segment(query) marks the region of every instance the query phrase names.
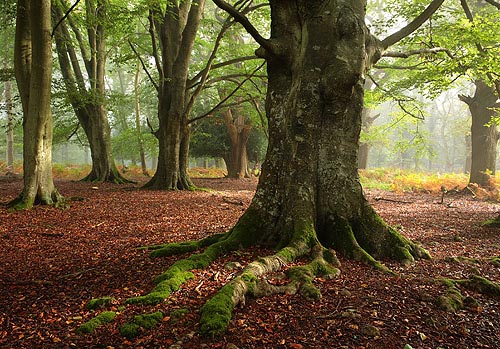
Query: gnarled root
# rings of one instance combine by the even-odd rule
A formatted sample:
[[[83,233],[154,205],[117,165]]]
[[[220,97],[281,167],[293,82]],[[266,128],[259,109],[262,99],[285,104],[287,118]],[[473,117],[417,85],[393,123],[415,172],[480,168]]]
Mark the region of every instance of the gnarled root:
[[[280,250],[276,254],[260,258],[247,265],[242,272],[227,284],[201,308],[200,330],[203,334],[212,336],[225,332],[231,318],[233,309],[239,304],[244,304],[247,294],[256,297],[263,296],[275,293],[286,293],[293,294],[298,291],[309,299],[316,299],[321,296],[320,291],[314,286],[312,282],[316,276],[325,276],[333,278],[341,272],[333,266],[340,266],[334,252],[325,249],[318,243],[311,248],[303,241],[299,240]],[[308,254],[312,257],[309,264],[288,268],[287,273],[290,280],[288,284],[280,286],[273,285],[265,280],[265,275],[279,271],[298,258]]]

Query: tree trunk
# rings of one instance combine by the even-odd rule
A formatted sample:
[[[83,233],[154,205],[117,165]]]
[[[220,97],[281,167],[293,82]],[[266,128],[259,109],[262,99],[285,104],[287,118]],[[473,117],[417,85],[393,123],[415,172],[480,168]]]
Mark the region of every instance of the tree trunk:
[[[92,165],[91,172],[81,180],[96,182],[106,182],[125,183],[129,181],[122,176],[116,167],[112,153],[111,140],[111,133],[105,105],[105,86],[106,40],[104,22],[106,18],[106,1],[100,0],[95,3],[86,1],[87,18],[96,18],[87,28],[90,50],[85,47],[80,30],[70,16],[67,20],[76,37],[79,45],[87,74],[83,74],[80,65],[80,61],[72,43],[72,38],[65,20],[58,26],[55,37],[59,62],[69,100],[87,137],[91,151]],[[53,6],[53,13],[56,23],[64,14],[64,10],[68,7],[61,1]]]
[[[471,170],[472,156],[472,145],[471,134],[467,133],[464,138],[465,138],[465,150],[466,154],[464,168],[464,173],[469,174],[470,174]]]
[[[357,174],[359,139],[363,101],[363,79],[371,47],[364,47],[373,41],[364,23],[365,1],[270,1],[272,22],[271,38],[256,52],[267,59],[268,83],[266,109],[269,120],[269,145],[256,193],[251,204],[227,237],[213,246],[214,250],[221,250],[221,244],[231,249],[258,243],[280,248],[277,253],[249,264],[238,277],[219,291],[201,310],[201,331],[213,335],[223,332],[230,316],[224,307],[231,308],[245,299],[247,293],[256,295],[279,289],[259,279],[263,274],[276,271],[304,254],[310,254],[313,261],[307,266],[290,271],[290,287],[312,298],[319,297],[319,292],[312,284],[313,275],[337,273],[328,265],[336,264],[336,259],[327,248],[331,248],[349,257],[366,262],[382,270],[388,270],[373,258],[380,258],[411,262],[416,258],[429,257],[428,253],[384,223],[365,199]],[[291,292],[288,287],[280,292]]]
[[[188,190],[194,187],[187,174],[189,142],[189,131],[187,120],[191,106],[188,102],[187,87],[188,72],[192,49],[201,17],[204,8],[205,0],[194,0],[174,4],[165,11],[157,7],[152,8],[150,14],[151,34],[156,63],[160,79],[158,86],[158,109],[159,129],[154,133],[159,142],[158,162],[156,172],[149,182],[145,184],[145,188],[158,189],[173,189]],[[157,45],[157,39],[160,40],[161,45]],[[161,47],[161,58],[159,51]]]
[[[23,110],[23,169],[24,187],[22,193],[9,204],[15,209],[29,209],[35,204],[44,204],[53,205],[61,203],[63,199],[54,186],[52,175],[52,116],[50,107],[51,93],[52,59],[50,8],[51,4],[49,0],[32,1],[25,0],[18,0],[17,7],[15,47],[15,73],[21,98]]]
[[[235,179],[249,178],[250,176],[248,165],[247,147],[246,147],[252,126],[245,124],[245,118],[241,115],[237,115],[234,117],[232,109],[228,109],[223,112],[224,121],[230,140],[230,147],[229,154],[225,157],[227,170],[228,170],[228,178],[237,178]]]
[[[496,168],[496,151],[498,139],[498,133],[495,124],[490,124],[492,117],[496,114],[493,108],[498,107],[497,100],[497,96],[493,88],[489,86],[482,80],[475,81],[476,90],[473,97],[460,95],[460,99],[468,105],[472,117],[471,136],[471,147],[472,151],[469,183],[474,183],[486,187],[491,186],[490,180],[490,176],[495,174]]]
[[[321,292],[312,284],[315,276],[335,277],[339,271],[334,267],[339,265],[334,250],[352,258],[366,262],[383,271],[391,272],[373,258],[385,258],[409,262],[418,257],[429,257],[427,251],[413,243],[385,224],[364,198],[357,171],[357,158],[363,101],[363,78],[368,64],[376,61],[381,49],[380,43],[369,34],[364,22],[366,1],[329,0],[325,1],[298,0],[294,1],[271,0],[271,39],[264,39],[240,12],[221,0],[213,0],[218,6],[231,13],[261,45],[256,53],[267,60],[268,85],[266,104],[266,111],[269,121],[269,145],[256,193],[250,206],[233,228],[226,234],[212,236],[197,242],[159,246],[152,252],[152,257],[198,250],[205,246],[204,251],[176,262],[157,279],[158,285],[147,295],[130,299],[129,303],[141,302],[154,303],[161,301],[193,275],[188,271],[205,267],[224,253],[256,244],[267,245],[278,249],[276,253],[259,259],[249,264],[209,300],[201,309],[200,329],[202,333],[214,336],[223,332],[228,325],[235,305],[244,302],[246,294],[257,296],[277,292],[300,292],[310,299],[318,298]],[[290,282],[282,286],[271,285],[263,278],[265,274],[279,271],[286,266]],[[306,255],[311,258],[309,265],[291,266],[296,259]]]
[[[8,173],[14,171],[14,131],[13,108],[12,103],[11,82],[6,80],[4,86],[5,106],[7,118],[6,133],[6,168]]]
[[[147,169],[146,159],[145,155],[143,138],[142,137],[141,122],[140,115],[141,117],[140,108],[139,83],[140,65],[138,62],[136,69],[134,81],[135,110],[135,122],[137,138],[139,150],[142,171],[143,175],[148,176],[149,178],[149,173]]]

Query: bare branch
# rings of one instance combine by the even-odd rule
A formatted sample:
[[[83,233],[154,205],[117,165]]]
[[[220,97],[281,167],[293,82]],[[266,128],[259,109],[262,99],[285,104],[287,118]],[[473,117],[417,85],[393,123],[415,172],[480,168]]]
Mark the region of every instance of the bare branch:
[[[491,5],[496,7],[499,11],[500,9],[500,3],[496,1],[492,0],[483,0],[486,2]]]
[[[243,56],[245,57],[240,57],[223,62],[214,64],[211,65],[210,70],[212,70],[234,64],[239,63],[250,60],[259,59],[261,59],[259,57],[255,56]],[[191,88],[198,84],[198,82],[202,77],[205,73],[207,68],[206,66],[205,68],[188,81],[187,86],[189,88]]]
[[[80,1],[81,0],[77,0],[67,11],[64,15],[58,22],[54,27],[52,31],[51,36],[52,37],[54,36],[55,32],[58,27],[68,16],[72,11],[78,4]]]
[[[423,23],[429,19],[442,4],[445,0],[433,0],[424,11],[411,22],[407,25],[398,31],[384,39],[381,43],[384,49],[386,49],[391,46],[408,36],[420,27]]]
[[[150,34],[152,45],[152,53],[158,73],[161,84],[163,85],[164,77],[164,73],[161,62],[158,49],[158,44],[156,39],[156,35],[155,31],[156,31],[154,18],[155,14],[154,10],[150,9],[149,12],[148,18],[149,22],[149,29],[148,29]],[[158,86],[157,89],[158,91]]]
[[[254,39],[257,43],[269,53],[276,54],[276,49],[269,39],[265,39],[251,23],[245,15],[232,6],[226,2],[222,0],[213,0],[214,3],[220,8],[224,10],[232,16],[236,21],[242,25],[245,29]]]
[[[231,93],[230,93],[218,103],[211,109],[207,112],[202,115],[189,120],[188,122],[189,124],[196,121],[206,117],[218,109],[230,98],[243,86],[245,82],[249,80],[264,66],[266,62],[265,62],[260,65],[246,78],[239,83]]]
[[[159,91],[159,87],[156,83],[153,78],[150,74],[142,58],[138,53],[133,45],[129,38],[128,42],[132,50],[136,56],[139,60],[143,69],[147,75],[149,79],[157,91]]]
[[[445,52],[450,58],[454,59],[455,57],[449,49],[441,47],[434,47],[432,48],[426,48],[414,50],[403,52],[387,51],[382,54],[383,57],[406,58],[408,58],[413,55],[428,54],[435,54],[439,52]]]

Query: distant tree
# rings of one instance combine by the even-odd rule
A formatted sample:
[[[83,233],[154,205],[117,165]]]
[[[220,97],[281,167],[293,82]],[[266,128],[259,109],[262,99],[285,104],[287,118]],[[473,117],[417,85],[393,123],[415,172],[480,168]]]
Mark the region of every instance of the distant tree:
[[[52,117],[50,104],[51,98],[52,54],[50,0],[18,0],[17,5],[14,63],[16,79],[21,98],[23,113],[23,132],[24,136],[23,153],[23,168],[24,188],[20,195],[9,204],[15,209],[29,209],[35,204],[57,205],[64,201],[62,197],[54,186],[52,174]]]
[[[3,58],[1,77],[0,81],[4,81],[4,90],[5,112],[7,118],[5,130],[6,134],[6,167],[8,172],[13,171],[14,159],[14,128],[15,122],[14,118],[13,93],[13,87],[11,82],[14,78],[14,73],[12,64],[10,60],[12,51],[12,39],[15,28],[15,1],[5,1],[0,4],[0,18],[3,25],[0,35],[2,36],[4,57]]]
[[[128,181],[120,174],[115,165],[111,145],[111,134],[106,107],[105,67],[107,58],[106,43],[109,20],[106,12],[109,5],[108,0],[85,1],[85,18],[79,18],[70,12],[65,19],[64,17],[69,10],[69,7],[65,0],[55,0],[52,8],[54,21],[59,24],[55,31],[55,39],[59,63],[66,89],[68,98],[85,133],[91,150],[92,165],[91,172],[82,180],[87,181],[124,183]],[[82,32],[86,32],[87,41]],[[83,20],[84,26],[79,25]]]

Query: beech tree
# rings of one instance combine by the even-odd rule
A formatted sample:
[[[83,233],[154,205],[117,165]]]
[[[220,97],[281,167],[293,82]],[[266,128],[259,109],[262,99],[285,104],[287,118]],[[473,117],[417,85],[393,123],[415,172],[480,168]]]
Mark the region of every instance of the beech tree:
[[[24,187],[19,196],[9,204],[13,209],[29,209],[35,204],[57,205],[65,201],[54,186],[52,174],[52,118],[50,102],[51,98],[52,54],[50,0],[17,0],[17,7],[14,58],[14,66],[16,79],[21,99],[23,112],[23,169]]]
[[[402,45],[403,49],[390,53],[391,57],[405,58],[405,64],[396,64],[392,61],[379,62],[376,66],[387,70],[392,69],[398,73],[398,81],[393,85],[403,89],[418,89],[423,94],[433,98],[449,88],[467,84],[475,86],[475,91],[470,95],[463,94],[458,96],[469,108],[472,118],[472,123],[470,135],[472,152],[471,166],[465,166],[470,172],[469,182],[485,186],[490,186],[490,175],[495,173],[496,152],[498,136],[497,127],[498,114],[495,110],[498,106],[497,100],[500,95],[500,82],[498,78],[499,32],[500,28],[499,13],[500,5],[498,1],[490,0],[471,1],[461,0],[456,2],[452,2],[443,10],[443,14],[435,19],[413,39]],[[405,51],[405,44],[410,45],[417,42],[424,48]],[[399,6],[410,12],[415,4],[401,1]]]
[[[194,187],[187,173],[189,138],[189,130],[187,117],[192,107],[187,92],[188,73],[192,50],[205,4],[205,0],[194,0],[190,1],[168,1],[164,8],[159,0],[150,3],[148,19],[152,45],[152,55],[154,59],[158,76],[158,82],[154,84],[158,93],[158,113],[159,127],[154,133],[159,142],[158,162],[156,172],[145,187],[155,189],[188,189]]]
[[[378,60],[384,50],[415,30],[439,8],[443,0],[433,0],[425,10],[404,28],[382,40],[375,38],[365,26],[365,0],[290,1],[274,0],[269,1],[271,12],[271,37],[265,39],[243,14],[225,1],[213,0],[217,5],[232,15],[250,34],[260,46],[256,53],[267,60],[268,86],[266,104],[266,111],[269,122],[269,145],[256,193],[251,204],[234,227],[228,233],[189,243],[171,244],[156,247],[151,255],[159,256],[196,250],[206,246],[204,251],[175,262],[166,272],[156,279],[157,285],[149,294],[129,299],[129,303],[139,302],[152,303],[160,302],[185,281],[192,277],[190,270],[206,267],[219,256],[229,251],[260,244],[276,248],[276,253],[259,259],[249,264],[202,307],[200,324],[202,333],[213,335],[223,332],[229,323],[233,309],[249,295],[257,296],[276,292],[301,293],[309,298],[320,298],[320,291],[311,283],[316,276],[333,277],[339,273],[336,252],[367,263],[382,271],[391,272],[376,259],[394,259],[408,264],[419,258],[430,258],[428,252],[383,222],[364,197],[357,173],[357,157],[363,99],[364,76],[368,67]],[[303,255],[311,257],[308,264],[286,269],[291,282],[283,286],[274,286],[267,283],[263,277],[266,273],[276,272]]]
[[[107,0],[85,1],[85,22],[86,40],[77,19],[73,18],[73,14],[68,12],[69,7],[65,0],[58,0],[54,2],[53,11],[54,22],[58,23],[55,33],[55,39],[60,67],[69,100],[82,127],[88,140],[91,152],[92,164],[91,172],[82,180],[87,181],[103,182],[107,181],[119,183],[127,182],[116,168],[111,147],[111,134],[106,107],[105,68],[107,55],[106,44],[108,20],[106,10],[109,5]],[[83,60],[83,70],[80,64]]]

